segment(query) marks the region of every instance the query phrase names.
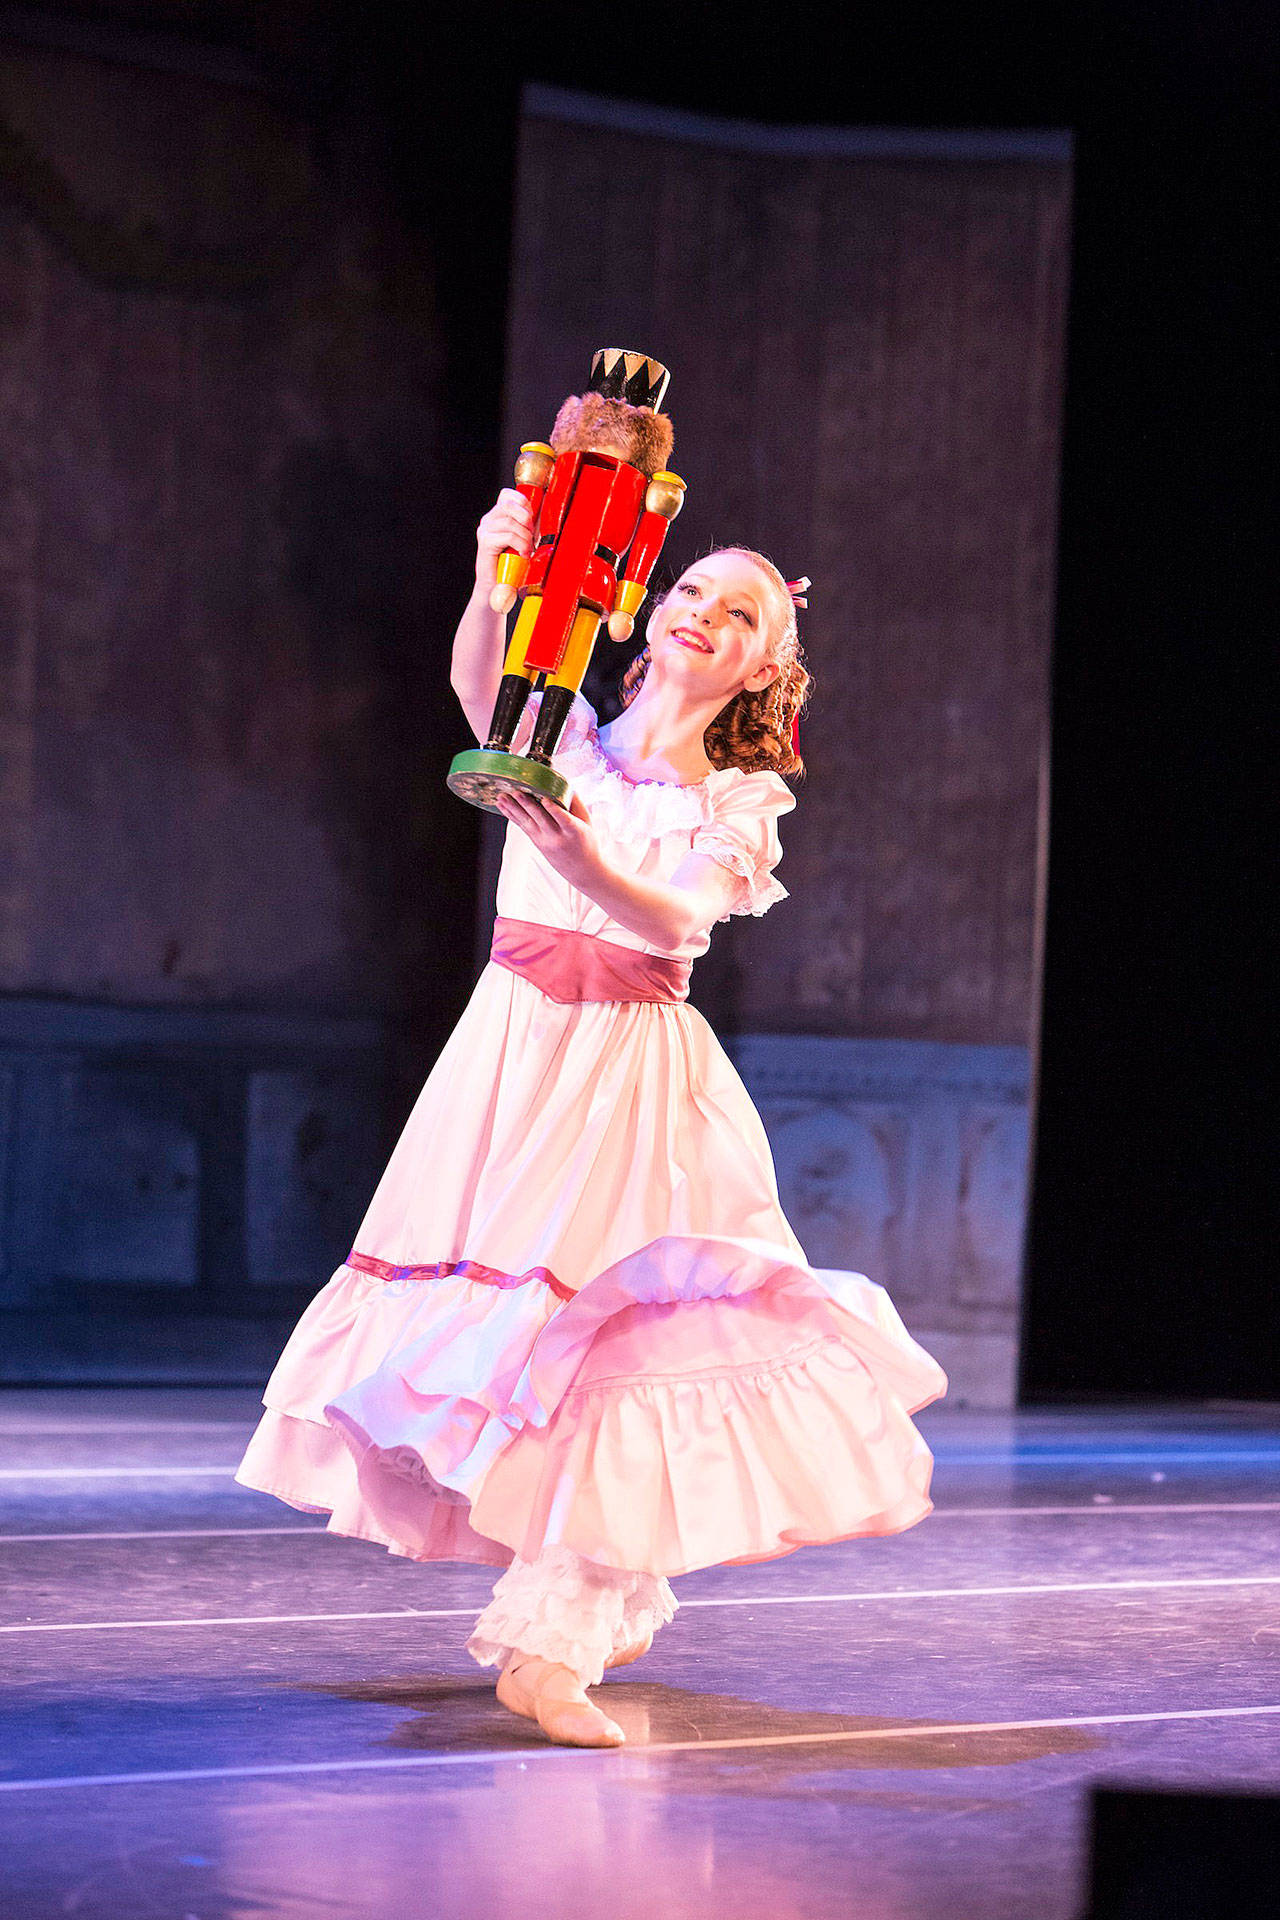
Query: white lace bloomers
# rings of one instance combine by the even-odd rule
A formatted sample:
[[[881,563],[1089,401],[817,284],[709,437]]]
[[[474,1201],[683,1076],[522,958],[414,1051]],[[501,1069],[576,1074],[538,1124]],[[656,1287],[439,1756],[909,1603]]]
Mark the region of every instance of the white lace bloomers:
[[[568,1666],[586,1687],[600,1683],[608,1657],[653,1634],[673,1617],[679,1606],[668,1580],[648,1573],[616,1570],[593,1562],[561,1545],[545,1549],[533,1563],[517,1557],[495,1584],[494,1597],[478,1617],[466,1647],[478,1664],[500,1666],[514,1649]]]

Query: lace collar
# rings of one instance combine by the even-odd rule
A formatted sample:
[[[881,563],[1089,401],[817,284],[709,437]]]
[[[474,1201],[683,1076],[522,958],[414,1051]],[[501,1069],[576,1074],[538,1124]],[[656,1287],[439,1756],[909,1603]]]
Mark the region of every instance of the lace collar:
[[[599,740],[595,713],[581,696],[581,721],[554,757],[581,792],[592,818],[619,838],[650,839],[667,832],[692,830],[714,819],[713,793],[744,776],[739,768],[713,769],[697,783],[674,783],[654,779],[633,780],[612,763]]]

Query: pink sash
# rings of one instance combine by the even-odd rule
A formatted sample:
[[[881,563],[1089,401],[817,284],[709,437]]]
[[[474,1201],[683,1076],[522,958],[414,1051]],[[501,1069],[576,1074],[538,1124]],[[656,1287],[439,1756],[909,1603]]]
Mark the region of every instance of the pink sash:
[[[490,959],[528,979],[552,999],[567,1004],[582,1002],[679,1002],[687,999],[692,962],[674,957],[644,953],[585,933],[498,915],[495,919]]]

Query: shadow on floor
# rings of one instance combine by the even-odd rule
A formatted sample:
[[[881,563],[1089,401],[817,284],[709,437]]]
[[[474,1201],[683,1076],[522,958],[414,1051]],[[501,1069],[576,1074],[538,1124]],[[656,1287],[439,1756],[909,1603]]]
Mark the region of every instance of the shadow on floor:
[[[682,1756],[705,1748],[731,1759],[735,1792],[752,1771],[767,1775],[775,1792],[779,1775],[843,1770],[930,1770],[1011,1765],[1028,1760],[1096,1751],[1106,1743],[1095,1733],[1065,1726],[967,1732],[943,1722],[784,1709],[722,1693],[698,1692],[655,1682],[612,1680],[594,1695],[623,1728],[631,1750],[679,1744]],[[414,1713],[378,1745],[421,1751],[497,1751],[549,1745],[539,1729],[498,1705],[491,1684],[431,1673],[297,1689],[350,1701],[402,1707]]]

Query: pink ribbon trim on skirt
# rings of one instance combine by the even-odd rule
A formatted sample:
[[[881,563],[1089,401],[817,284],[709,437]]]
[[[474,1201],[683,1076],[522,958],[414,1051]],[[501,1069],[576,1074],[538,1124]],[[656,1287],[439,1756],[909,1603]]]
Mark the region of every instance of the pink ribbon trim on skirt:
[[[544,1283],[561,1299],[572,1300],[575,1292],[545,1267],[536,1267],[520,1274],[511,1274],[471,1260],[444,1261],[433,1264],[397,1265],[352,1248],[346,1258],[345,1265],[387,1282],[409,1279],[446,1278],[457,1276],[506,1289],[537,1281]]]
[[[564,1004],[587,1002],[681,1002],[687,999],[691,972],[691,961],[642,952],[582,932],[501,916],[495,919],[490,959],[529,980],[550,998]]]

